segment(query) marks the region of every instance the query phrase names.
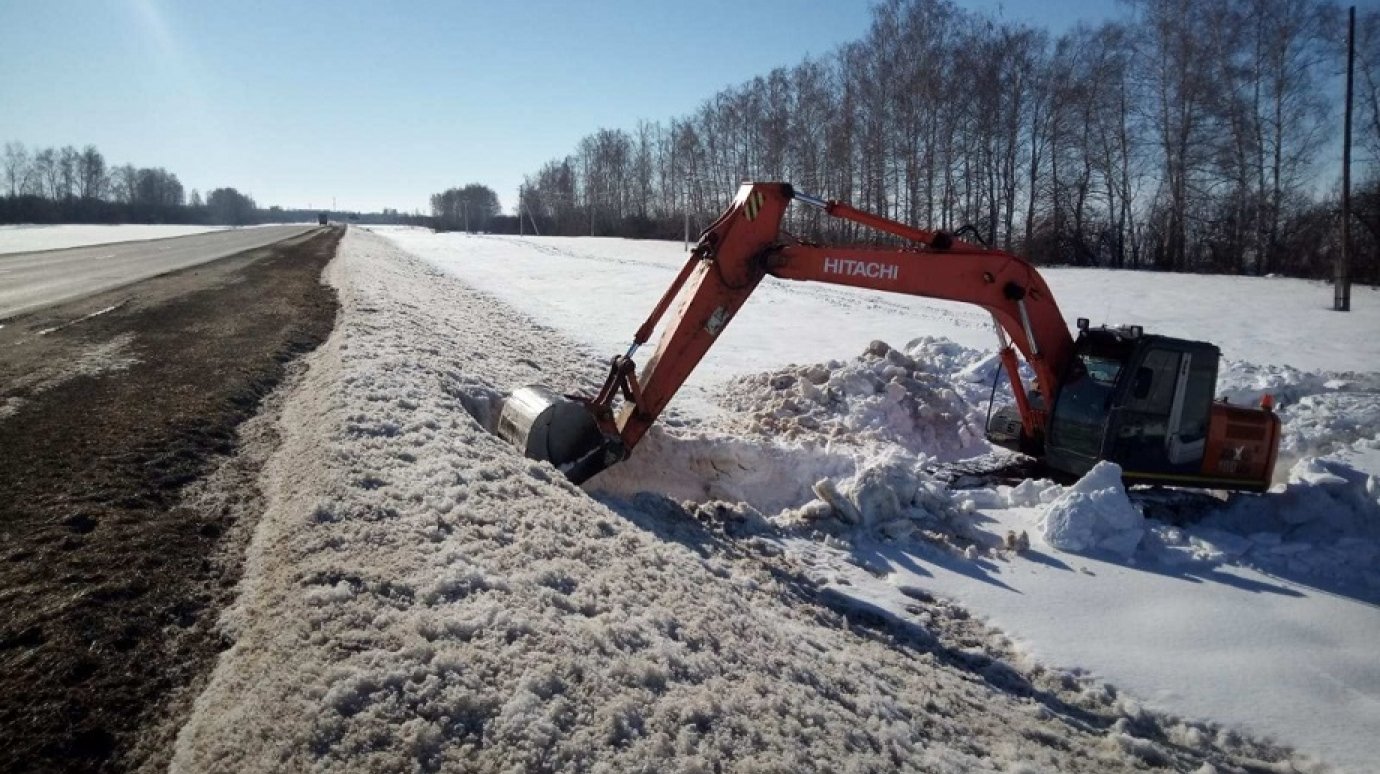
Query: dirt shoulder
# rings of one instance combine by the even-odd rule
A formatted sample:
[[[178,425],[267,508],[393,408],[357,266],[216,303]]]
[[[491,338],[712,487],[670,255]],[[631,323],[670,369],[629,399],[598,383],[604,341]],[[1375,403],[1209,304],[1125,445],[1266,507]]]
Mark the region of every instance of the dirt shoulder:
[[[0,323],[0,741],[0,771],[122,771],[165,766],[176,725],[224,644],[215,630],[216,617],[231,596],[254,515],[253,458],[228,465],[223,456],[237,449],[237,427],[255,414],[296,356],[319,345],[330,334],[337,308],[334,291],[320,283],[320,272],[334,254],[342,232],[332,230],[184,270]],[[264,444],[271,431],[262,423],[246,427]]]

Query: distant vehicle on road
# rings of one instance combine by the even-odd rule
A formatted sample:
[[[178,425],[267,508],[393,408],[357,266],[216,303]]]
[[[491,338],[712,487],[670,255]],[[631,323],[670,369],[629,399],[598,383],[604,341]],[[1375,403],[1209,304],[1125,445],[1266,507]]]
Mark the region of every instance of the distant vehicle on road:
[[[318,214],[318,223],[320,226],[324,226],[328,224],[328,213],[322,212]]]

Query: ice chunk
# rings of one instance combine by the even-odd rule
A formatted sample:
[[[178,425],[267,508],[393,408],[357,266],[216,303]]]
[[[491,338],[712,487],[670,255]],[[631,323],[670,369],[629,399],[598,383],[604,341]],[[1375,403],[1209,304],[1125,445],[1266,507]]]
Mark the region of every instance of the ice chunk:
[[[1098,549],[1128,558],[1135,550],[1145,532],[1144,516],[1128,499],[1121,477],[1121,468],[1114,463],[1104,461],[1099,463],[1078,482],[1063,492],[1042,516],[1039,526],[1046,543],[1061,551],[1080,552]]]

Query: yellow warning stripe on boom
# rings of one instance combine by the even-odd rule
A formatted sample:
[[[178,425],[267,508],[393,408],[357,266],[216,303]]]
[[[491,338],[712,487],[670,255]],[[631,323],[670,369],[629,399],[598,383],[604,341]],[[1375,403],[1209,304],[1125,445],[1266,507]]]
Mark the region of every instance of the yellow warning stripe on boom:
[[[750,221],[756,218],[764,201],[764,195],[760,192],[753,192],[747,199],[745,206],[745,217]]]

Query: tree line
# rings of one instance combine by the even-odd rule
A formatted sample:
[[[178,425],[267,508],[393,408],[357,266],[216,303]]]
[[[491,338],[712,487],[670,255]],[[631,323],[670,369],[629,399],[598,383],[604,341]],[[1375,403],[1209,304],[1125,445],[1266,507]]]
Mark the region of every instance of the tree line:
[[[875,6],[868,34],[826,56],[769,72],[711,96],[692,114],[624,129],[600,129],[526,177],[518,199],[545,233],[678,237],[685,215],[699,229],[721,211],[741,180],[778,180],[916,225],[956,231],[1045,263],[1190,271],[1326,276],[1339,247],[1340,76],[1345,65],[1346,13],[1326,0],[1129,0],[1123,19],[1075,27],[1060,35],[959,8],[946,0],[884,0]],[[1361,184],[1354,193],[1354,278],[1380,282],[1380,174],[1380,10],[1367,10],[1358,19],[1355,132]],[[794,208],[787,227],[794,233],[827,240],[872,239],[853,225]]]
[[[110,166],[94,144],[79,150],[72,146],[29,150],[20,142],[7,142],[0,157],[0,223],[53,223],[76,222],[107,223],[208,223],[230,225],[258,223],[258,207],[252,198],[230,187],[215,188],[204,196],[194,188],[188,196],[177,176],[163,168],[139,168],[130,164]]]
[[[501,218],[501,209],[497,193],[489,187],[478,183],[472,183],[460,188],[452,188],[431,196],[432,226],[438,230],[475,232],[494,231],[507,231],[508,219]]]

